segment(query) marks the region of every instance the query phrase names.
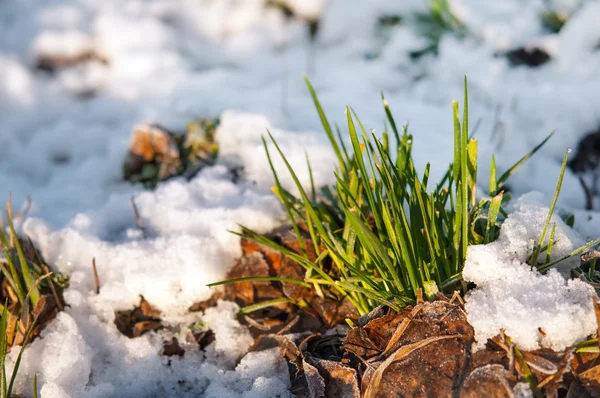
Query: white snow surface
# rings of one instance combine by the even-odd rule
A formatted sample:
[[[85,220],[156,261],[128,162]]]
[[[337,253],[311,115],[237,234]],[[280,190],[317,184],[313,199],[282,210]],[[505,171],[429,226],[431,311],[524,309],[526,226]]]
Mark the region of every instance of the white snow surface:
[[[275,350],[244,355],[250,343],[248,332],[234,319],[235,307],[225,302],[203,314],[187,314],[188,305],[211,296],[206,284],[221,279],[240,253],[238,238],[226,231],[242,224],[264,232],[279,224],[284,213],[269,189],[273,181],[260,139],[269,128],[305,185],[309,182],[304,153],[308,152],[317,185],[332,182],[334,161],[301,75],[307,72],[331,122],[337,121],[344,132],[344,105],[352,105],[365,125],[381,132],[385,118],[379,94],[383,89],[398,122],[408,120],[414,137],[414,155],[418,168],[432,161],[431,181],[440,179],[452,157],[451,99],[462,99],[462,76],[469,76],[471,126],[478,125],[480,183],[485,186],[492,152],[501,173],[555,129],[555,137],[509,181],[516,195],[533,189],[551,197],[564,151],[600,124],[600,50],[600,0],[552,0],[553,7],[574,14],[558,35],[544,32],[538,15],[546,9],[545,0],[506,0],[502,1],[450,0],[451,7],[471,32],[465,40],[446,34],[440,44],[439,55],[412,60],[409,53],[426,45],[410,26],[411,12],[425,9],[423,0],[323,0],[289,2],[305,19],[322,12],[317,39],[310,45],[306,23],[288,18],[262,0],[28,0],[1,0],[0,4],[0,195],[12,190],[15,206],[30,195],[34,201],[28,219],[18,225],[41,248],[46,259],[72,278],[65,295],[69,306],[25,352],[16,392],[31,394],[33,374],[37,372],[42,397],[177,396],[263,397],[288,396],[287,368]],[[502,328],[523,347],[567,345],[590,334],[589,291],[578,282],[566,282],[557,271],[541,277],[521,265],[545,206],[520,201],[502,230],[501,243],[471,248],[466,273],[479,287],[468,298],[468,312],[481,340]],[[191,181],[172,179],[152,191],[121,181],[121,168],[134,124],[154,120],[176,131],[193,119],[221,117],[217,135],[221,150],[218,165],[205,169]],[[166,321],[180,327],[183,340],[189,325],[202,321],[216,332],[216,341],[205,354],[189,346],[183,359],[160,356],[164,336],[154,332],[133,340],[119,334],[114,325],[115,312],[136,305],[141,294],[161,310]],[[561,237],[554,255],[600,234],[599,213],[583,211],[584,195],[576,176],[567,170],[558,207],[576,210],[578,237],[557,220]],[[552,61],[538,68],[512,67],[498,53],[523,45],[539,45],[552,55]],[[99,57],[49,74],[34,69],[37,56],[72,56],[92,51]],[[404,15],[406,22],[383,33],[376,28],[378,17],[392,14]],[[144,239],[137,228],[130,201],[133,195],[150,236]],[[102,286],[96,296],[90,262],[95,256]],[[241,180],[233,184],[228,167],[243,166]],[[288,189],[293,185],[278,159],[275,164]],[[550,337],[539,337],[538,326]],[[522,326],[510,328],[527,316]]]
[[[488,338],[496,337],[502,329],[521,349],[532,350],[545,347],[559,351],[582,341],[596,331],[597,325],[593,309],[594,288],[581,280],[567,279],[555,268],[543,275],[530,267],[525,261],[538,240],[548,212],[539,194],[531,193],[521,197],[514,205],[514,209],[502,225],[499,238],[495,241],[486,245],[474,245],[469,247],[463,275],[466,281],[474,282],[478,287],[466,295],[466,310],[469,322],[474,326],[478,345],[484,346]],[[551,256],[552,260],[562,258],[573,250],[583,245],[580,237],[559,218],[555,216],[552,221],[556,224],[555,243]],[[564,262],[562,266],[568,275],[569,263],[580,259],[575,258]],[[545,245],[550,240],[546,237]]]

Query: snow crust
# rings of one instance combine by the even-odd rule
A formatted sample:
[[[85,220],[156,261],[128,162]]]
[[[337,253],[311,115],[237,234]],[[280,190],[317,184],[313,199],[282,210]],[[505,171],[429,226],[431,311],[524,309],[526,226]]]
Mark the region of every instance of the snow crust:
[[[553,7],[574,14],[559,34],[544,32],[539,21],[545,0],[506,0],[500,1],[450,0],[451,9],[466,23],[470,35],[464,40],[445,34],[437,55],[414,60],[409,55],[426,44],[410,25],[410,14],[425,9],[423,0],[322,0],[288,2],[305,18],[322,12],[317,40],[309,42],[307,25],[266,6],[266,0],[100,0],[3,0],[0,9],[0,192],[12,191],[15,208],[29,195],[34,199],[28,220],[18,226],[40,246],[46,259],[71,277],[71,285],[64,294],[69,306],[25,352],[15,393],[31,394],[33,373],[38,373],[42,397],[179,396],[287,396],[288,369],[275,350],[243,355],[249,345],[248,332],[234,320],[235,307],[225,302],[203,314],[187,314],[188,305],[211,296],[206,284],[221,279],[240,253],[238,238],[226,232],[241,223],[262,232],[277,226],[284,213],[269,189],[273,182],[260,138],[269,127],[303,183],[309,183],[304,151],[309,153],[316,184],[332,182],[334,160],[300,74],[307,72],[331,121],[344,125],[343,105],[352,105],[367,128],[382,132],[384,117],[379,94],[383,89],[398,123],[409,120],[417,168],[432,161],[431,181],[440,179],[453,157],[450,101],[462,97],[462,75],[469,75],[471,126],[478,124],[480,183],[485,186],[492,152],[502,172],[554,130],[554,139],[509,180],[516,195],[533,189],[551,196],[566,146],[574,147],[582,136],[598,127],[600,52],[595,48],[600,39],[600,1],[552,0]],[[540,277],[523,266],[525,251],[539,229],[535,223],[545,207],[521,201],[502,230],[502,244],[471,248],[466,273],[479,286],[468,299],[468,311],[481,340],[504,327],[514,340],[525,346],[565,346],[591,332],[590,319],[583,320],[590,292],[578,282],[566,283],[557,271]],[[220,145],[219,163],[190,180],[172,179],[151,192],[122,181],[120,169],[134,124],[154,120],[176,131],[195,118],[222,118],[216,137]],[[164,335],[151,333],[132,340],[120,335],[114,325],[115,311],[132,308],[141,294],[163,312],[163,317],[185,335],[188,326],[202,321],[216,331],[216,341],[205,354],[189,347],[183,359],[160,356]],[[583,212],[584,196],[577,177],[567,170],[559,206],[576,209],[576,227],[585,239],[599,236],[598,213]],[[511,67],[499,53],[523,45],[538,45],[550,53],[552,61],[538,68]],[[39,56],[75,57],[85,51],[101,56],[49,74],[34,69]],[[561,238],[554,255],[582,241],[557,221]],[[407,22],[383,33],[376,25],[381,15],[403,15]],[[130,202],[133,195],[149,236],[145,240],[136,225]],[[285,187],[294,188],[273,147],[268,144]],[[90,263],[95,256],[103,288],[96,296]],[[243,167],[240,181],[233,183],[230,168]],[[536,327],[542,327],[549,337],[541,339]],[[497,324],[485,319],[491,314],[498,317]]]
[[[469,322],[474,326],[478,344],[481,348],[488,339],[498,335],[502,329],[520,347],[526,350],[532,350],[544,347],[559,351],[580,342],[596,332],[597,325],[593,310],[594,289],[583,281],[565,278],[556,268],[543,275],[533,269],[525,262],[539,239],[548,211],[547,207],[543,205],[542,195],[532,193],[522,197],[515,203],[514,208],[502,226],[499,239],[486,245],[475,245],[468,248],[467,258],[463,273],[464,280],[476,283],[477,287],[466,295],[466,310]],[[551,222],[557,223],[555,238],[557,242],[553,249],[551,259],[561,258],[585,243],[556,215]],[[577,265],[580,260],[576,257],[562,264],[563,271],[568,275],[569,266]],[[547,236],[545,244],[550,240]]]

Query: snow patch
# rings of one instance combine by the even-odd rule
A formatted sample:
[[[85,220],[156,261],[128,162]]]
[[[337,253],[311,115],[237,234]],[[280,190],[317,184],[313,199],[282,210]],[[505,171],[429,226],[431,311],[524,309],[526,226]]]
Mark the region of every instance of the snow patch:
[[[499,334],[502,329],[521,349],[532,350],[544,347],[559,351],[580,342],[595,332],[597,325],[594,316],[592,297],[595,293],[592,287],[580,280],[567,280],[557,269],[552,269],[544,275],[532,269],[525,261],[539,239],[548,211],[547,207],[540,204],[541,194],[526,194],[518,200],[509,216],[502,225],[499,238],[490,244],[469,246],[463,274],[464,279],[476,284],[477,288],[468,293],[465,301],[469,322],[474,326],[477,343],[481,347],[491,338]],[[551,259],[559,259],[583,244],[582,240],[558,217],[553,217],[552,222],[556,223],[555,243]],[[580,260],[576,258],[561,264],[561,270],[565,273]]]

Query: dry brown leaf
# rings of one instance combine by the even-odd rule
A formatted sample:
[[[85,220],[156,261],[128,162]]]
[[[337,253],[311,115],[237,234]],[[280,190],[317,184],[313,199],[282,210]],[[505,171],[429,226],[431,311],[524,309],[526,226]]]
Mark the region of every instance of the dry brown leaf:
[[[457,335],[439,336],[433,337],[400,347],[384,361],[380,364],[369,379],[367,386],[363,384],[364,396],[366,398],[375,398],[379,392],[379,388],[382,380],[383,374],[393,362],[402,360],[418,350],[436,342],[449,339],[457,339],[465,337],[458,334]]]

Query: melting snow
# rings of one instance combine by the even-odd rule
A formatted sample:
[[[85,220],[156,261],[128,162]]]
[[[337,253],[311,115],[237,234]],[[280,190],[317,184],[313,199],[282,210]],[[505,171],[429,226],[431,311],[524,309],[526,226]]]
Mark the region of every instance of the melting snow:
[[[546,347],[556,350],[560,350],[582,341],[596,331],[597,325],[593,308],[594,289],[583,281],[566,279],[558,270],[552,269],[544,275],[532,269],[526,262],[528,256],[533,250],[533,245],[538,241],[549,209],[542,204],[541,195],[529,194],[519,199],[501,228],[500,235],[496,241],[486,245],[469,246],[463,277],[478,286],[466,295],[466,306],[469,322],[474,326],[479,347],[484,345],[488,338],[494,337],[503,329],[520,348],[531,350]],[[556,227],[555,238],[558,242],[554,245],[551,260],[561,258],[585,243],[558,217],[553,217]],[[578,265],[579,259],[575,258],[562,264],[564,272],[568,275],[569,266]]]

